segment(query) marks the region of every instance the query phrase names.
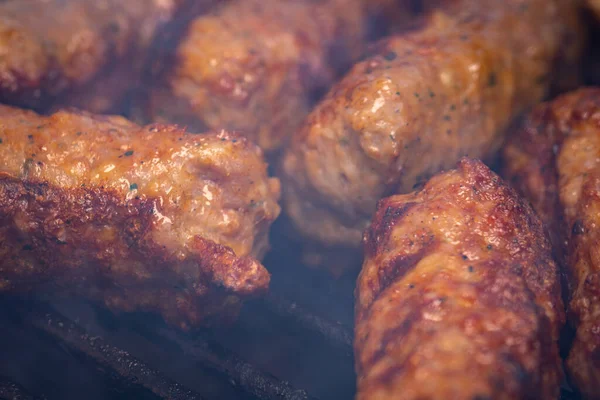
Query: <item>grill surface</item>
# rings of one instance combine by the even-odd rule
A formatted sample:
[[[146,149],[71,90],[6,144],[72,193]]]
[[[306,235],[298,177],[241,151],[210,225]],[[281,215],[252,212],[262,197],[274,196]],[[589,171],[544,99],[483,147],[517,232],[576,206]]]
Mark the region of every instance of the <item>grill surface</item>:
[[[293,250],[282,243],[278,252],[272,254],[266,262],[273,274],[272,291],[267,298],[250,302],[245,306],[239,319],[233,326],[183,333],[166,326],[157,316],[140,313],[116,315],[83,300],[46,298],[25,299],[8,296],[0,296],[0,354],[11,363],[0,362],[0,375],[22,386],[35,395],[44,395],[48,399],[175,399],[263,399],[304,400],[338,398],[352,398],[355,390],[351,331],[353,300],[353,278],[335,282],[320,272],[307,270],[286,260],[298,259]]]

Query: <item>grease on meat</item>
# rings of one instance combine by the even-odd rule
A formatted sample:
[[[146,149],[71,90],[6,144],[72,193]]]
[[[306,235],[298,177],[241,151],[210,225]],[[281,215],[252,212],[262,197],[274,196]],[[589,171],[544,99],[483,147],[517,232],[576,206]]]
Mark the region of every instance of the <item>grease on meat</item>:
[[[504,131],[513,118],[538,102],[546,95],[552,80],[552,71],[561,55],[576,56],[572,51],[565,52],[562,46],[570,46],[577,28],[579,2],[569,0],[513,0],[500,2],[493,0],[463,0],[451,2],[434,11],[422,29],[403,35],[392,36],[378,43],[370,57],[354,66],[314,109],[301,128],[292,138],[283,159],[284,207],[295,227],[317,254],[337,248],[356,249],[378,199],[393,192],[408,192],[438,170],[451,167],[463,155],[488,159],[501,145]],[[329,256],[325,262],[329,268],[336,268]]]
[[[537,107],[522,123],[509,140],[504,149],[504,174],[532,203],[550,231],[557,258],[563,266],[568,286],[567,296],[570,300],[568,308],[569,319],[577,331],[567,362],[568,371],[573,381],[586,398],[600,399],[600,335],[600,253],[600,236],[598,230],[600,223],[600,88],[585,88],[567,94]]]
[[[48,117],[0,105],[0,291],[46,290],[77,293],[101,301],[114,310],[146,310],[159,312],[168,322],[184,328],[217,320],[226,320],[235,315],[243,298],[264,293],[269,285],[269,274],[259,261],[268,248],[268,229],[278,214],[279,180],[268,177],[262,151],[242,137],[228,133],[193,135],[174,126],[160,125],[140,127],[120,117],[102,117],[84,113],[58,112]]]
[[[467,159],[460,162],[457,169],[436,175],[420,191],[383,199],[364,238],[366,258],[357,285],[355,347],[358,382],[358,400],[411,399],[557,399],[562,375],[557,341],[564,318],[557,267],[551,256],[551,248],[541,222],[529,205],[481,162]]]

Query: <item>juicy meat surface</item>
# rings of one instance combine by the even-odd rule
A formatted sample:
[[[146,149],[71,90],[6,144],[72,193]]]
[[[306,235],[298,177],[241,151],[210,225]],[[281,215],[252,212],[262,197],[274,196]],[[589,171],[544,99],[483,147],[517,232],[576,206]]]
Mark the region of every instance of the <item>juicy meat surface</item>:
[[[0,102],[43,110],[58,104],[75,106],[97,112],[104,112],[110,110],[121,101],[141,73],[144,58],[157,31],[184,9],[196,9],[210,0],[94,0],[21,0],[0,2]]]
[[[557,342],[564,315],[557,267],[551,256],[551,248],[541,222],[529,205],[480,161],[465,159],[460,162],[457,169],[436,175],[420,191],[383,199],[364,238],[365,260],[357,285],[355,347],[359,400],[408,399],[557,399],[562,372]]]
[[[550,232],[558,259],[562,265],[568,282],[568,317],[577,332],[567,360],[568,371],[574,383],[587,398],[600,398],[600,316],[600,233],[597,229],[600,225],[600,88],[582,88],[539,106],[528,116],[510,138],[504,149],[504,174],[520,192],[529,199],[544,221]]]
[[[181,123],[199,130],[206,126],[215,129],[225,128],[241,131],[257,143],[266,151],[274,151],[281,147],[307,114],[316,97],[332,84],[337,75],[362,53],[366,45],[370,17],[382,10],[392,9],[401,15],[407,1],[323,0],[233,0],[192,22],[173,56],[162,58],[173,61],[160,71],[159,84],[153,89],[144,112],[146,118],[155,121]]]
[[[358,248],[362,234],[380,198],[395,192],[407,193],[438,170],[451,167],[464,155],[486,159],[497,150],[503,140],[503,133],[513,118],[542,99],[550,86],[553,67],[564,52],[561,47],[571,45],[576,27],[579,3],[571,0],[457,0],[434,11],[423,28],[411,33],[389,37],[376,45],[371,56],[354,66],[314,109],[286,149],[283,160],[284,208],[298,231],[318,249],[335,247]]]
[[[0,291],[45,290],[74,293],[102,301],[113,310],[146,310],[159,312],[169,322],[183,328],[234,316],[243,298],[264,293],[271,277],[259,261],[268,248],[268,232],[271,222],[278,216],[279,180],[268,177],[262,151],[243,137],[227,133],[195,135],[169,125],[138,126],[120,117],[103,117],[81,112],[58,112],[48,117],[0,105]]]

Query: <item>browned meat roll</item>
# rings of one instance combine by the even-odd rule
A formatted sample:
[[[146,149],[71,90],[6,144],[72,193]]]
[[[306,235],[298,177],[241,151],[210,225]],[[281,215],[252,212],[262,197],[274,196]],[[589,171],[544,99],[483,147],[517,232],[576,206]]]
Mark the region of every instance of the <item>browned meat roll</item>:
[[[514,117],[541,100],[547,92],[553,79],[552,70],[562,55],[574,57],[577,52],[565,51],[563,46],[578,46],[576,38],[579,2],[570,0],[461,0],[448,2],[432,14],[423,28],[408,34],[389,37],[378,44],[370,57],[354,66],[313,110],[286,150],[283,161],[284,207],[295,227],[316,252],[358,248],[361,236],[379,199],[391,193],[408,192],[438,170],[451,167],[464,155],[486,159],[495,153],[502,141],[504,131]],[[340,267],[332,264],[332,255],[325,259],[328,267]]]
[[[511,137],[504,149],[504,175],[531,201],[550,231],[553,243],[569,284],[567,296],[570,300],[568,308],[569,319],[576,330],[575,338],[567,360],[568,371],[574,383],[588,399],[600,399],[600,267],[600,235],[598,231],[600,224],[600,88],[585,88],[562,96],[551,102],[540,105],[529,115]]]
[[[278,214],[279,180],[268,177],[261,149],[240,136],[226,133],[194,135],[172,126],[162,125],[140,127],[120,117],[101,117],[85,113],[61,112],[45,117],[26,111],[0,105],[0,291],[44,290],[79,294],[103,302],[112,310],[145,310],[158,312],[169,322],[183,328],[234,317],[242,299],[264,293],[269,285],[269,274],[259,261],[268,248],[268,229]]]
[[[168,61],[162,68],[158,67],[155,80],[161,81],[152,92],[148,104],[142,112],[147,119],[180,123],[200,130],[206,126],[214,129],[227,128],[241,131],[256,142],[266,151],[274,151],[281,147],[308,113],[317,96],[331,85],[336,76],[361,54],[365,47],[371,19],[385,11],[393,11],[396,23],[411,12],[410,1],[322,0],[305,1],[289,0],[233,0],[192,22],[174,54],[160,58]]]
[[[96,0],[22,0],[0,2],[0,102],[44,110],[58,104],[75,106],[97,112],[105,112],[120,106],[128,92],[137,82],[155,33],[180,14],[200,12],[216,0]]]
[[[564,315],[557,267],[551,256],[550,244],[540,220],[529,205],[481,162],[467,159],[460,162],[457,169],[436,175],[418,192],[390,197],[380,201],[372,223],[364,236],[365,259],[356,290],[356,325],[355,348],[358,379],[358,400],[411,399],[557,399],[562,372],[557,342]]]

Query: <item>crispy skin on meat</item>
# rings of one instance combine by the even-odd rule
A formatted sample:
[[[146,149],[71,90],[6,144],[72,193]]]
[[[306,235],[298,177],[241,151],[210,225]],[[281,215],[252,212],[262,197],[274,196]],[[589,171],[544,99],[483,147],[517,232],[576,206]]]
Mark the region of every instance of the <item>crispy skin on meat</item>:
[[[330,86],[337,75],[362,53],[365,47],[370,17],[382,10],[393,9],[399,15],[408,1],[324,0],[234,0],[211,12],[194,20],[176,50],[173,62],[154,79],[161,82],[153,90],[145,110],[146,118],[155,121],[181,123],[198,130],[206,126],[216,129],[225,128],[242,131],[267,151],[277,150],[304,119],[318,94]]]
[[[600,399],[600,391],[600,277],[600,193],[600,88],[585,88],[562,96],[535,109],[509,139],[504,149],[504,174],[532,203],[550,230],[554,244],[569,281],[569,319],[577,331],[567,362],[568,371],[573,381],[586,398]]]
[[[562,372],[557,342],[564,315],[557,268],[551,256],[551,249],[541,222],[530,207],[481,162],[467,159],[460,162],[457,169],[435,176],[418,192],[390,197],[380,201],[371,226],[364,235],[366,257],[356,290],[356,330],[355,345],[359,400],[408,399],[557,399]]]
[[[141,73],[142,61],[156,32],[184,9],[195,10],[210,0],[126,0],[23,0],[0,3],[0,102],[44,110],[59,103],[100,112],[111,110],[122,99]]]
[[[552,69],[571,28],[570,23],[577,20],[578,2],[569,0],[460,0],[434,13],[422,30],[405,35],[392,36],[377,45],[372,56],[357,64],[328,94],[309,116],[301,129],[294,135],[283,159],[284,206],[295,226],[304,237],[314,241],[315,246],[356,248],[379,198],[394,192],[406,193],[438,170],[451,167],[464,155],[486,158],[495,152],[501,143],[504,130],[515,116],[542,99],[549,88]]]
[[[278,214],[279,180],[268,177],[261,149],[240,136],[226,133],[194,135],[172,126],[138,126],[120,117],[102,117],[84,113],[59,112],[49,117],[0,105],[0,291],[16,291],[34,289],[72,292],[102,301],[113,310],[146,310],[159,312],[169,322],[184,328],[217,319],[235,317],[241,299],[267,291],[270,275],[258,261],[268,249],[268,229]]]

